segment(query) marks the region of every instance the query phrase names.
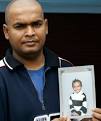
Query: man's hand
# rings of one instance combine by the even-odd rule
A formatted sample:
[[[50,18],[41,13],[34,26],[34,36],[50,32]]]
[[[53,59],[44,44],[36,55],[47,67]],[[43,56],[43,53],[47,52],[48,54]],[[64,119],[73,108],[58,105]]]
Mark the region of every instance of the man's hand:
[[[93,116],[92,120],[95,121],[101,121],[101,108],[96,108],[91,111],[93,111],[93,115],[91,116]]]
[[[51,121],[71,121],[70,118],[66,117],[59,117],[61,118],[56,118]]]

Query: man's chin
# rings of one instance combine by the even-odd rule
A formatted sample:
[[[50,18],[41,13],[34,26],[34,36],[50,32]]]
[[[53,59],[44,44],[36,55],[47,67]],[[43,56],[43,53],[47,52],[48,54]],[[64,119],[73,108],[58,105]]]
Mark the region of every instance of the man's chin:
[[[22,56],[27,59],[34,59],[40,55],[41,51],[37,50],[30,50],[28,51],[24,51]]]
[[[29,49],[23,50],[24,55],[25,54],[33,54],[38,53],[39,49],[35,49],[31,48],[33,49]]]

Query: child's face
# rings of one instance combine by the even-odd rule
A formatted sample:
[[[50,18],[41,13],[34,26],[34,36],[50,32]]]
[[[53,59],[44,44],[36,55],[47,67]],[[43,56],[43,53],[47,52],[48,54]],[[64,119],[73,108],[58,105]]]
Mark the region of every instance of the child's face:
[[[81,89],[81,86],[79,82],[75,82],[73,85],[73,90],[77,93],[79,93]]]

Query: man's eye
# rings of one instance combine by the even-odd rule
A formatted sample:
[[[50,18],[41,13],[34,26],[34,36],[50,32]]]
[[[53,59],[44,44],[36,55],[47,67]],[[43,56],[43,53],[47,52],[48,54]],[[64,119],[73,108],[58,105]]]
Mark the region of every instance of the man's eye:
[[[42,26],[43,24],[43,22],[35,22],[31,24],[33,25],[31,26],[38,28]]]
[[[26,27],[26,25],[22,24],[18,24],[13,27],[16,29],[22,29]]]

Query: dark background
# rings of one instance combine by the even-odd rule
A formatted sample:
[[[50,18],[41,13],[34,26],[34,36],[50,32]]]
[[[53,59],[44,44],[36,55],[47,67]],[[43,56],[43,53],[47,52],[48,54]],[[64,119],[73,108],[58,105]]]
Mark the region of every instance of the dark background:
[[[56,13],[48,13],[44,15],[48,18],[49,28],[49,34],[47,37],[46,45],[51,49],[56,52],[59,56],[69,60],[70,61],[76,66],[79,65],[94,65],[95,71],[95,77],[96,91],[97,103],[97,107],[101,107],[101,93],[100,95],[101,89],[100,83],[101,81],[100,77],[101,59],[101,48],[100,44],[101,36],[101,14],[66,14],[60,13],[62,14]],[[8,46],[8,44],[4,37],[2,30],[2,25],[4,22],[4,13],[0,13],[0,57],[1,59],[4,55],[5,51]]]

